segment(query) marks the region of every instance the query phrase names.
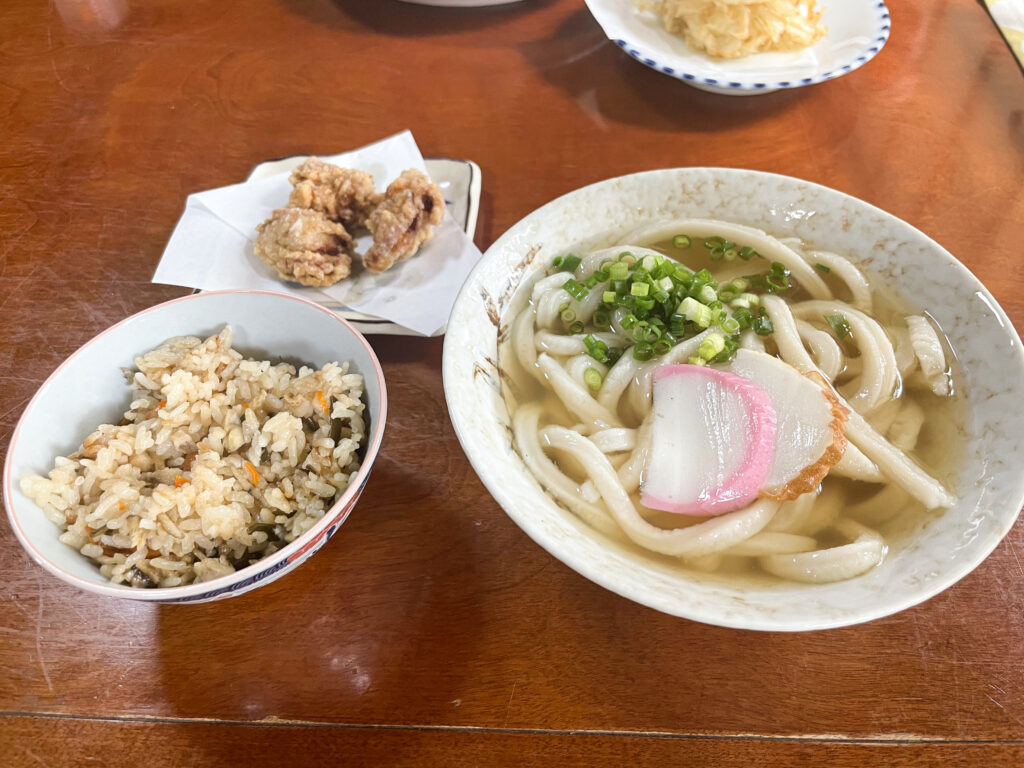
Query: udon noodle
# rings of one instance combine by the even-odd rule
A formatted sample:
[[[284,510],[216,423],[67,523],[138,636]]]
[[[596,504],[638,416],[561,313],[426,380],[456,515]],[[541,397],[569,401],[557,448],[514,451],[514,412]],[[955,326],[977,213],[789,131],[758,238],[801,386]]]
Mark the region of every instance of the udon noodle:
[[[516,447],[527,467],[551,497],[597,532],[695,569],[725,573],[759,571],[787,581],[828,582],[854,578],[882,562],[894,534],[930,511],[952,506],[956,499],[940,480],[949,470],[942,460],[952,452],[929,426],[929,414],[939,413],[944,423],[956,407],[945,339],[927,316],[907,312],[848,258],[732,223],[694,219],[649,225],[628,235],[621,244],[577,256],[567,254],[523,289],[530,292],[501,346],[501,361]],[[648,509],[639,500],[652,446],[652,381],[659,366],[684,363],[717,365],[728,360],[737,348],[765,351],[805,374],[816,372],[848,410],[845,452],[814,491],[783,502],[761,496],[739,510],[706,518]],[[682,318],[671,309],[687,285],[706,308]],[[645,273],[651,290],[639,303],[629,283]],[[667,309],[661,320],[637,322],[637,317],[655,316],[659,300]],[[683,286],[659,276],[682,276]],[[701,325],[699,314],[710,312],[712,320]],[[718,335],[708,355],[708,336]]]

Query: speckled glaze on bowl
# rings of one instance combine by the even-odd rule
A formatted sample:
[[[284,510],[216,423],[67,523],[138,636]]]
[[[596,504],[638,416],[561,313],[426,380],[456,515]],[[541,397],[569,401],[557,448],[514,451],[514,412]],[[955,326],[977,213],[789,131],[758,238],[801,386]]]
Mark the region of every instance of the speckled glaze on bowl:
[[[353,509],[367,481],[383,437],[387,408],[387,396],[383,373],[370,345],[346,320],[314,303],[283,294],[260,291],[222,291],[196,294],[157,305],[121,321],[84,344],[52,373],[28,404],[13,433],[4,466],[3,489],[8,518],[17,537],[32,559],[63,581],[94,594],[165,603],[193,603],[217,600],[242,594],[277,579],[309,558],[334,534]],[[17,485],[24,474],[44,474],[52,468],[55,456],[71,454],[91,430],[102,423],[117,423],[128,406],[130,395],[120,367],[134,367],[133,359],[173,336],[190,335],[204,337],[216,333],[227,323],[233,327],[235,349],[256,359],[285,359],[319,367],[333,361],[351,361],[351,371],[363,374],[369,433],[361,467],[349,486],[311,529],[274,554],[228,576],[193,585],[158,589],[140,589],[110,583],[89,560],[58,540],[59,531]]]
[[[451,417],[462,446],[482,481],[511,518],[542,547],[587,578],[623,596],[666,613],[716,625],[762,630],[793,631],[840,627],[885,616],[924,601],[964,577],[994,549],[1013,524],[1024,501],[1024,415],[1016,404],[1024,390],[1024,352],[1012,324],[982,284],[941,246],[905,222],[847,194],[790,177],[737,169],[687,168],[645,172],[604,181],[563,196],[519,221],[488,250],[460,292],[449,322],[443,361],[444,385]],[[923,523],[877,569],[850,581],[824,585],[733,585],[666,567],[589,529],[545,494],[513,449],[509,414],[501,395],[497,356],[498,336],[506,334],[510,302],[522,280],[562,252],[610,245],[639,224],[678,217],[714,217],[758,227],[777,236],[797,236],[817,246],[849,255],[935,317],[948,336],[965,374],[969,416],[965,425],[966,456],[953,488],[960,498],[958,505]]]

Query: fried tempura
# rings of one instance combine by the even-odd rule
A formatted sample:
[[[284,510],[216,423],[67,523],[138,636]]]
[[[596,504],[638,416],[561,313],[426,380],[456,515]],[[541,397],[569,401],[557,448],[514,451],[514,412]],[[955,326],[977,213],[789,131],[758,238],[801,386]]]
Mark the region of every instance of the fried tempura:
[[[761,52],[792,51],[810,47],[828,34],[814,0],[633,0],[633,4],[643,10],[649,10],[660,16],[664,27],[670,33],[683,36],[690,48],[718,58],[733,59]]]
[[[405,170],[387,189],[383,200],[369,215],[367,225],[374,238],[374,243],[363,257],[363,266],[374,272],[382,272],[393,265],[409,258],[433,236],[433,229],[443,218],[445,203],[439,188],[423,173],[414,169]]]
[[[283,279],[309,286],[329,286],[349,276],[351,267],[352,239],[342,224],[330,220],[320,211],[293,207],[275,210],[272,217],[257,227],[258,235],[254,248],[256,254],[268,265],[274,268]]]
[[[372,175],[364,171],[341,168],[311,156],[289,176],[289,180],[294,187],[289,200],[289,206],[320,211],[333,221],[339,221],[350,229],[365,226],[367,217],[372,209],[381,202],[381,195],[376,193]]]

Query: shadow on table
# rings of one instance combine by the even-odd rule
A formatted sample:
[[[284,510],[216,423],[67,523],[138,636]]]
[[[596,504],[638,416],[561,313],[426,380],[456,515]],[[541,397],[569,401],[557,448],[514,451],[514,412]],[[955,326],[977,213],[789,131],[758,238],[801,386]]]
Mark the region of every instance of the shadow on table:
[[[475,672],[471,671],[480,640],[480,603],[473,587],[479,580],[476,558],[466,555],[477,532],[472,516],[456,501],[447,505],[429,499],[462,494],[458,484],[382,454],[358,506],[336,535],[310,561],[271,584],[230,600],[193,606],[160,606],[156,635],[163,691],[152,691],[153,699],[176,716],[252,722],[309,721],[355,724],[444,723],[458,717],[460,700]],[[204,756],[229,758],[229,745],[213,741],[195,746]],[[206,761],[212,765],[231,764],[227,759]],[[445,530],[445,536],[431,535],[433,529]]]
[[[382,34],[415,37],[466,32],[494,25],[535,11],[540,7],[550,5],[556,0],[526,0],[500,5],[469,8],[426,6],[394,0],[280,0],[288,8],[314,22],[326,26],[350,26],[344,21],[353,20]],[[338,17],[339,10],[344,14],[344,18]]]
[[[568,17],[551,39],[533,41],[520,45],[521,54],[544,78],[574,98],[587,118],[599,125],[604,121],[633,124],[652,130],[668,132],[714,132],[775,117],[778,113],[796,105],[808,89],[794,89],[748,97],[712,94],[694,88],[675,78],[660,73],[635,61],[608,39],[584,6]]]

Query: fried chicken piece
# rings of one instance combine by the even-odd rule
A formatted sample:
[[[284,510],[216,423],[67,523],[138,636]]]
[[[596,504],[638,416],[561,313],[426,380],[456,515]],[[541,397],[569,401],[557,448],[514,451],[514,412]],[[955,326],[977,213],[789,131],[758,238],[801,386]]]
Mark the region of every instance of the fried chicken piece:
[[[268,265],[276,269],[281,278],[308,286],[329,286],[349,276],[351,267],[352,239],[342,224],[332,221],[319,211],[299,208],[276,209],[270,219],[257,226],[258,234],[254,248],[256,254]]]
[[[440,190],[426,175],[414,168],[403,172],[386,190],[383,201],[369,215],[367,225],[374,238],[374,243],[363,257],[363,265],[372,272],[383,272],[394,264],[404,261],[415,254],[433,235],[433,229],[443,218],[445,203]]]
[[[311,156],[289,176],[289,180],[294,188],[289,199],[289,206],[320,211],[333,221],[339,221],[350,229],[365,226],[366,219],[371,210],[379,204],[382,198],[375,190],[372,175],[364,171],[341,168]]]

